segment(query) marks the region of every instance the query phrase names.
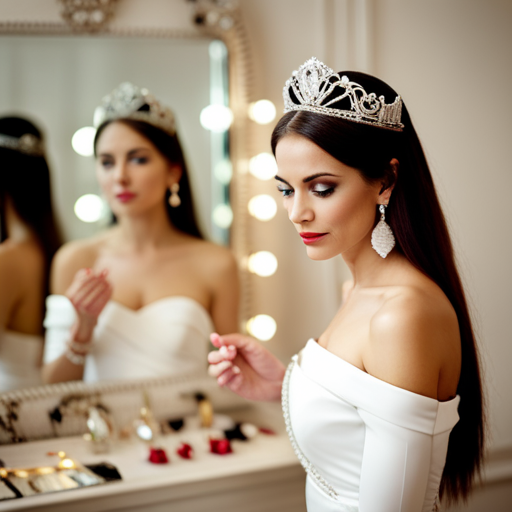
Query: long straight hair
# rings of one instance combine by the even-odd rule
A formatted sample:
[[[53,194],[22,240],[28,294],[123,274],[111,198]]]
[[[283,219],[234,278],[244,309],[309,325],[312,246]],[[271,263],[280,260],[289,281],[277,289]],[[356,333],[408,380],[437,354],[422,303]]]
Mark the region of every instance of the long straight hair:
[[[98,141],[104,129],[112,122],[120,122],[131,128],[151,142],[161,154],[165,157],[168,162],[181,166],[182,174],[179,183],[180,188],[179,192],[181,203],[179,207],[171,207],[168,200],[171,192],[168,189],[165,196],[165,205],[168,218],[172,225],[184,232],[200,239],[204,238],[199,227],[194,207],[192,194],[186,161],[177,134],[171,135],[164,131],[144,121],[127,118],[111,120],[106,121],[99,126],[96,132],[94,142],[94,150],[96,156],[96,149]]]
[[[394,180],[390,162],[395,157],[399,162],[399,169],[386,217],[395,235],[396,247],[411,263],[439,286],[450,301],[457,315],[461,337],[462,365],[457,391],[461,398],[458,412],[460,417],[450,436],[446,462],[440,486],[440,495],[446,497],[448,502],[466,499],[481,468],[485,440],[484,405],[477,349],[466,298],[455,261],[453,248],[446,223],[423,150],[405,105],[402,114],[403,131],[399,132],[310,112],[291,112],[284,115],[274,129],[271,141],[273,154],[280,139],[289,134],[297,134],[308,139],[346,165],[357,169],[363,178],[369,182]],[[398,94],[380,79],[361,73],[347,71],[339,73],[364,86],[365,90],[385,97],[387,103],[393,102]],[[350,110],[349,98],[331,106]]]
[[[48,279],[51,262],[55,253],[62,243],[61,232],[55,216],[52,201],[49,167],[45,157],[25,154],[13,149],[0,147],[0,242],[5,241],[9,236],[5,220],[5,202],[9,199],[18,215],[36,236],[44,255],[45,269],[44,292],[48,295]],[[0,133],[18,138],[26,134],[32,134],[42,141],[42,135],[39,129],[32,123],[25,119],[17,117],[2,117],[0,121]]]

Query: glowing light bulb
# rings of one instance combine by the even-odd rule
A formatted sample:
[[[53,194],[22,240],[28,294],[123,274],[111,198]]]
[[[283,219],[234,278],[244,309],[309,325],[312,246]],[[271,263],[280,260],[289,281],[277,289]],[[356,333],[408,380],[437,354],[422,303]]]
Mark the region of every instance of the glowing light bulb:
[[[87,126],[79,129],[75,132],[72,138],[71,143],[73,148],[75,152],[82,156],[92,156],[94,153],[94,139],[96,132],[96,128]]]
[[[276,109],[273,103],[269,100],[263,99],[250,104],[249,106],[248,113],[249,118],[259,124],[267,124],[271,122],[275,119],[276,115]]]
[[[216,132],[222,132],[227,130],[231,125],[233,121],[233,114],[230,108],[226,106],[218,104],[214,104],[203,108],[200,114],[200,122],[203,128]]]
[[[261,180],[268,180],[274,177],[277,173],[277,164],[275,159],[273,155],[269,153],[261,153],[253,157],[252,157],[249,163],[249,170],[252,175]]]
[[[214,209],[212,213],[212,219],[215,224],[219,227],[225,229],[229,228],[231,226],[233,219],[233,213],[231,209],[228,205],[224,204],[218,204]]]
[[[265,194],[261,194],[251,198],[248,204],[248,209],[250,214],[259,220],[263,221],[267,221],[273,218],[277,211],[277,204],[275,200],[270,196]]]
[[[248,259],[247,264],[249,271],[263,277],[271,276],[276,272],[278,265],[277,259],[274,254],[268,251],[260,251],[250,255]]]
[[[74,210],[75,214],[81,221],[89,223],[96,222],[102,217],[105,207],[102,199],[97,194],[85,194],[77,200],[74,206]]]
[[[228,184],[231,180],[233,172],[233,168],[232,164],[229,160],[225,159],[216,164],[214,168],[214,174],[216,178],[220,183],[224,184]]]
[[[255,316],[248,320],[246,326],[249,333],[256,338],[262,341],[267,341],[271,339],[274,335],[277,329],[277,325],[275,321],[271,316],[263,314]]]

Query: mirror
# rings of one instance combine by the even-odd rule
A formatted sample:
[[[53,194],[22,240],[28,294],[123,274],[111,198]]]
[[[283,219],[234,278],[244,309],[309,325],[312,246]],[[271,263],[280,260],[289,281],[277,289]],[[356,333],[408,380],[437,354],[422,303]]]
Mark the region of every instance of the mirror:
[[[247,162],[245,143],[249,66],[246,49],[240,42],[244,37],[243,24],[232,22],[238,16],[236,6],[205,1],[192,4],[193,16],[184,11],[185,0],[174,0],[167,8],[176,10],[176,15],[163,21],[164,28],[148,29],[145,21],[123,15],[112,28],[106,26],[90,36],[78,31],[59,20],[50,23],[35,19],[42,14],[28,15],[21,21],[0,20],[0,63],[3,71],[0,75],[0,115],[19,114],[34,120],[45,131],[56,209],[67,240],[88,237],[103,227],[105,220],[88,223],[79,220],[74,211],[75,201],[84,194],[99,192],[94,173],[93,157],[77,155],[71,145],[71,138],[77,129],[91,125],[94,110],[104,96],[123,81],[130,81],[148,89],[160,100],[174,110],[179,134],[190,171],[196,208],[203,231],[210,240],[229,245],[239,260],[247,253],[247,239],[245,227],[246,203],[236,198],[245,194],[246,185],[241,169]],[[236,137],[229,137],[228,132],[208,132],[198,123],[201,109],[212,103],[228,104],[236,114],[232,129]],[[69,384],[57,384],[34,389],[0,394],[2,401],[15,397],[18,402],[61,396],[69,391]],[[249,286],[248,272],[241,270],[241,317],[247,317]],[[218,205],[229,218],[216,224],[211,220]],[[82,391],[88,384],[76,382]],[[17,0],[11,3],[15,13],[18,5]],[[97,392],[103,384],[97,383],[94,388]],[[229,227],[230,212],[234,223]]]
[[[174,111],[177,121],[178,136],[183,147],[191,178],[195,205],[202,231],[208,239],[225,244],[229,241],[229,222],[211,216],[217,206],[228,205],[226,189],[229,179],[230,162],[226,143],[226,133],[210,133],[200,125],[201,110],[213,101],[228,97],[227,82],[227,49],[221,41],[204,39],[169,39],[77,36],[70,38],[39,36],[5,36],[0,36],[0,67],[3,71],[0,75],[0,115],[22,115],[34,120],[45,132],[47,153],[52,175],[53,194],[57,212],[66,240],[91,236],[109,222],[110,216],[105,207],[99,220],[95,220],[94,209],[86,208],[81,220],[77,215],[75,205],[78,199],[87,194],[100,194],[94,171],[94,157],[79,155],[71,145],[72,138],[78,129],[92,125],[93,114],[101,99],[121,83],[127,81],[148,89],[155,97]]]

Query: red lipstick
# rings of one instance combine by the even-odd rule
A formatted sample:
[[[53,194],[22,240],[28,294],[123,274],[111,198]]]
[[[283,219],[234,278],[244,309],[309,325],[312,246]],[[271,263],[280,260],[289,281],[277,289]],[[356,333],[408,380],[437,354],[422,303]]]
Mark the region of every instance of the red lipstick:
[[[328,233],[322,233],[306,232],[302,232],[300,233],[299,233],[304,243],[308,245],[316,242],[324,238]]]
[[[124,192],[117,194],[116,197],[120,202],[124,203],[128,202],[134,198],[137,195],[133,193],[128,191],[124,191]]]

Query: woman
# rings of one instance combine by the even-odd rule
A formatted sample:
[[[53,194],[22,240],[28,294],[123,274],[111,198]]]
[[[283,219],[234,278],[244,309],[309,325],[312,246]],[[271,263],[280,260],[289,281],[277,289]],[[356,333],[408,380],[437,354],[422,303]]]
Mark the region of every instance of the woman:
[[[208,336],[213,327],[225,333],[236,329],[238,292],[237,269],[234,258],[227,249],[202,240],[195,218],[187,170],[176,132],[173,114],[145,90],[125,82],[104,99],[103,104],[95,113],[95,122],[98,126],[95,138],[96,174],[103,193],[111,208],[116,221],[108,230],[92,238],[68,243],[57,253],[52,271],[51,288],[45,325],[47,329],[43,375],[46,382],[135,378],[206,373],[205,359],[208,348]]]
[[[464,294],[456,268],[449,236],[422,148],[401,98],[387,85],[373,77],[357,72],[335,73],[313,57],[297,71],[284,87],[285,114],[273,131],[272,144],[279,168],[277,180],[288,214],[313,260],[322,260],[341,254],[351,271],[354,280],[345,290],[344,303],[319,340],[309,340],[299,355],[294,357],[287,372],[279,361],[252,339],[238,335],[212,336],[213,344],[221,350],[209,354],[210,372],[221,384],[250,399],[277,400],[282,392],[283,410],[291,442],[307,472],[306,497],[309,511],[414,512],[438,510],[438,494],[449,501],[467,497],[482,460],[484,438],[482,396],[477,353]]]
[[[49,169],[44,154],[43,139],[40,130],[28,120],[17,117],[2,117],[0,121],[0,392],[39,385],[41,381],[40,370],[43,345],[42,321],[44,314],[44,300],[47,294],[49,268],[53,256],[60,245],[60,236],[52,209]]]

